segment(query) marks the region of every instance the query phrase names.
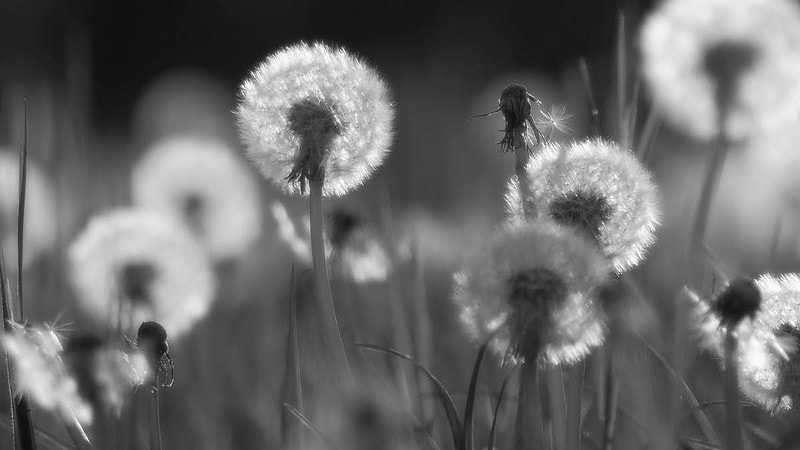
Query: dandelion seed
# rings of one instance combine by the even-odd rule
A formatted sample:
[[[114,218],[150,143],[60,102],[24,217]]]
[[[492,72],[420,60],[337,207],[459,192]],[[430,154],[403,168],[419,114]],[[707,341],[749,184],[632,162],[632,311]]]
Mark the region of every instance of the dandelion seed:
[[[501,356],[515,360],[537,360],[548,364],[575,363],[603,342],[606,320],[595,300],[596,291],[609,275],[609,267],[606,259],[588,240],[569,229],[560,229],[541,221],[505,227],[492,238],[487,247],[460,272],[455,277],[454,301],[461,310],[461,320],[469,333],[478,341],[483,341],[494,333],[492,348]]]
[[[269,56],[242,85],[237,116],[240,131],[248,155],[264,176],[289,193],[304,192],[306,182],[313,177],[324,177],[323,195],[339,196],[362,184],[382,162],[388,152],[392,137],[393,110],[386,85],[377,72],[346,51],[319,43],[310,45],[301,43],[283,49]]]
[[[787,0],[744,0],[733,2],[722,0],[667,0],[649,16],[642,30],[641,41],[644,74],[655,102],[678,128],[696,137],[707,139],[717,136],[720,121],[727,138],[740,140],[776,127],[800,116],[800,21],[800,10],[795,3]]]
[[[800,400],[800,354],[797,350],[800,336],[800,277],[796,274],[787,274],[782,276],[762,275],[752,282],[762,299],[761,307],[751,316],[752,307],[746,307],[747,315],[735,329],[738,342],[737,353],[739,365],[740,388],[743,394],[769,411],[774,412],[787,412]],[[710,302],[695,295],[690,297],[692,301],[693,320],[704,346],[717,355],[722,366],[724,338],[729,321],[719,312],[727,310],[729,305],[718,305],[720,301],[730,303],[731,292],[738,291],[740,298],[752,298],[751,288],[740,281],[731,284],[716,302]],[[751,305],[751,300],[743,300],[740,304]]]
[[[569,124],[570,119],[574,116],[571,113],[567,112],[566,105],[560,104],[558,105],[551,105],[548,111],[540,111],[545,120],[539,119],[535,120],[535,123],[541,128],[550,134],[552,134],[553,129],[565,134],[570,133],[573,131]]]
[[[226,143],[214,139],[186,135],[170,137],[156,143],[135,166],[132,179],[133,201],[139,206],[169,215],[186,223],[214,259],[221,260],[233,258],[247,251],[258,236],[261,228],[261,214],[258,187],[248,167]]]
[[[28,266],[34,260],[53,246],[56,236],[56,221],[53,194],[45,176],[36,164],[29,160],[27,164],[26,183],[25,221],[23,234],[24,266]],[[17,272],[17,224],[19,201],[19,157],[17,153],[0,147],[0,233],[7,269]]]
[[[526,200],[533,205],[539,216],[551,219],[560,225],[571,226],[594,238],[609,259],[617,272],[624,272],[643,260],[647,247],[654,242],[661,212],[656,188],[649,173],[631,153],[620,149],[616,144],[596,139],[592,139],[567,144],[549,143],[531,160],[525,170],[529,181],[531,198]],[[509,182],[506,196],[507,210],[510,221],[519,222],[525,220],[517,180],[514,176]]]
[[[55,412],[68,421],[77,420],[83,424],[91,424],[93,417],[92,407],[79,396],[77,383],[73,377],[69,375],[60,356],[62,346],[60,338],[49,327],[35,326],[25,327],[13,323],[14,329],[9,333],[4,333],[0,338],[0,342],[14,363],[16,396],[27,395],[34,404],[46,410]]]
[[[77,294],[76,298],[83,310],[94,319],[111,327],[122,326],[122,332],[132,333],[138,323],[154,318],[166,327],[173,336],[181,336],[208,312],[214,293],[215,279],[208,257],[187,229],[169,218],[152,212],[132,209],[121,209],[102,214],[94,218],[72,244],[69,250],[70,277]]]

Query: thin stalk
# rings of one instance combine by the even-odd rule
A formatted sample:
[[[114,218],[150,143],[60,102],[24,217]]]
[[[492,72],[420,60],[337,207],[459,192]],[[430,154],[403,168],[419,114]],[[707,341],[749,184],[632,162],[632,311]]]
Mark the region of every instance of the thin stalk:
[[[315,287],[320,307],[322,311],[323,329],[326,334],[331,346],[331,355],[336,369],[345,383],[353,383],[353,378],[337,318],[334,305],[330,286],[330,282],[325,253],[323,223],[324,217],[322,193],[323,176],[309,178],[310,196],[310,224],[313,272]]]
[[[415,235],[412,246],[414,302],[413,306],[414,318],[414,336],[415,352],[421,364],[427,367],[431,366],[432,340],[432,328],[428,304],[428,298],[426,290],[424,262],[421,255],[421,250],[418,236]],[[427,394],[431,393],[430,383],[421,374],[417,374],[417,384],[420,394],[420,401],[419,410],[421,422],[426,424],[433,420],[434,406],[432,398],[428,398]]]
[[[22,143],[19,164],[19,175],[17,231],[17,247],[18,283],[19,321],[24,323],[23,294],[23,264],[24,248],[23,241],[26,191],[27,167],[27,102],[23,100],[24,105],[23,114],[23,120]]]
[[[567,392],[568,399],[567,418],[567,450],[580,450],[582,437],[581,432],[581,407],[586,365],[583,360],[570,368]]]
[[[303,411],[303,399],[299,355],[299,346],[297,332],[295,286],[295,267],[293,263],[291,267],[289,301],[289,318],[283,386],[283,404],[294,404],[299,411]],[[293,433],[294,426],[290,424],[288,415],[289,411],[282,407],[281,422],[281,439],[285,448],[291,441],[292,434],[296,435],[297,442],[302,449],[302,432],[298,429]]]
[[[620,12],[618,19],[618,23],[616,49],[616,58],[617,84],[616,88],[617,92],[617,117],[620,134],[620,139],[625,139],[626,133],[625,109],[626,101],[627,67],[626,54],[627,48],[626,41],[625,18],[624,13]]]
[[[725,339],[725,372],[724,376],[725,382],[725,395],[727,448],[730,450],[743,450],[744,448],[742,433],[742,423],[741,410],[739,404],[738,369],[737,352],[737,341],[733,331],[735,327],[728,327]]]
[[[529,450],[542,448],[544,441],[542,409],[539,393],[538,372],[537,364],[535,360],[523,363],[519,383],[519,389],[514,445],[514,450]]]
[[[89,450],[93,448],[91,443],[83,428],[76,418],[74,416],[67,420],[66,418],[62,418],[63,424],[77,450]]]
[[[691,238],[691,249],[690,256],[693,257],[699,249],[704,240],[713,199],[724,165],[729,148],[729,144],[721,129],[716,138],[711,161],[708,166],[697,206]]]
[[[149,429],[149,436],[150,450],[162,450],[160,419],[159,396],[159,391],[157,388],[155,381],[153,385],[154,389],[148,397],[149,407],[148,406]]]
[[[526,220],[531,220],[535,218],[535,207],[532,203],[532,191],[526,171],[526,167],[530,159],[530,151],[523,145],[515,149],[515,171],[517,179],[522,207]]]
[[[590,74],[586,60],[583,57],[579,59],[579,65],[582,78],[584,83],[584,87],[587,98],[587,101],[590,109],[591,121],[592,135],[596,137],[600,137],[602,133],[600,114],[600,112],[592,86]]]
[[[566,395],[563,380],[563,374],[560,366],[547,368],[546,375],[546,383],[550,401],[549,402],[550,410],[548,411],[551,436],[551,440],[554,449],[563,450],[566,446],[566,432],[567,428],[566,423],[567,412],[566,401]]]
[[[615,365],[612,351],[607,368],[608,372],[606,379],[606,386],[605,388],[608,392],[607,397],[604,432],[604,450],[612,450],[614,435],[616,427],[617,412],[619,395],[619,380],[615,373],[614,367]]]

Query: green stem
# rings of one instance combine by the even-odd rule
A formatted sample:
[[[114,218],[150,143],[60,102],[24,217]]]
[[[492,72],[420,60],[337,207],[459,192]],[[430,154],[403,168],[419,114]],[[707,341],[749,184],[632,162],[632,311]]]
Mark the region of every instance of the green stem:
[[[333,301],[325,252],[323,223],[324,217],[322,191],[324,180],[322,176],[309,178],[310,196],[310,225],[313,269],[314,281],[320,308],[322,312],[323,328],[332,347],[331,351],[335,366],[341,377],[351,384],[353,380]]]
[[[149,422],[150,450],[161,450],[162,446],[161,441],[160,416],[159,401],[159,391],[154,383],[153,387],[154,390],[148,397],[149,406],[148,411]]]
[[[567,450],[581,450],[581,406],[586,365],[583,360],[570,368],[569,378],[567,392],[568,397],[567,420]]]
[[[742,420],[739,402],[738,372],[737,349],[737,341],[733,331],[733,327],[729,327],[726,333],[725,340],[725,393],[726,415],[727,439],[727,448],[730,450],[743,450],[742,425]]]

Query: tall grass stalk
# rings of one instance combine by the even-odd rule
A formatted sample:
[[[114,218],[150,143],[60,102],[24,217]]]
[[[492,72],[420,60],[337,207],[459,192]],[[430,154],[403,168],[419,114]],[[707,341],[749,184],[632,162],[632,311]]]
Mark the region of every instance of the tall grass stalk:
[[[323,182],[323,176],[316,176],[309,179],[310,195],[310,224],[312,255],[313,271],[315,288],[322,314],[323,329],[330,346],[334,365],[342,382],[346,384],[353,384],[353,378],[338,322],[332,297],[323,236],[324,232],[323,227],[324,215],[322,194]]]
[[[744,448],[742,433],[742,423],[741,410],[739,404],[738,369],[737,352],[737,340],[734,334],[734,327],[729,326],[725,336],[725,366],[724,383],[726,418],[726,441],[728,450],[743,450]]]

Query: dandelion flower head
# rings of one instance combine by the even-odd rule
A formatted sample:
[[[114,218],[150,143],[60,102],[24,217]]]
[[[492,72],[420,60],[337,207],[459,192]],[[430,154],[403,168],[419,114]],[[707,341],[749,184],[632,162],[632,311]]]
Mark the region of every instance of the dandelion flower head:
[[[740,376],[740,388],[747,397],[773,412],[784,412],[790,410],[800,399],[800,307],[800,275],[788,274],[776,276],[766,274],[754,280],[762,298],[761,308],[749,319],[742,320],[736,329],[738,343],[737,352]],[[695,322],[704,346],[716,354],[723,366],[725,322],[717,313],[716,305],[692,295]]]
[[[209,259],[187,228],[167,217],[148,211],[132,209],[121,209],[102,214],[92,219],[85,229],[75,240],[69,250],[70,275],[77,294],[77,300],[85,312],[98,321],[115,328],[121,318],[124,332],[134,333],[139,323],[148,320],[158,320],[175,336],[182,335],[208,312],[214,294],[215,278]]]
[[[796,3],[789,0],[666,0],[645,22],[641,35],[641,45],[644,75],[654,101],[677,127],[696,137],[706,139],[717,135],[720,123],[728,138],[739,140],[800,117],[800,9]]]
[[[27,266],[34,258],[51,248],[55,241],[56,233],[56,221],[53,194],[45,176],[36,164],[28,159],[26,170],[26,185],[25,218],[23,238],[23,265]],[[19,154],[0,147],[0,235],[7,269],[17,271],[17,223],[19,204]]]
[[[492,347],[502,357],[514,360],[538,360],[543,363],[555,364],[576,362],[589,353],[590,349],[603,343],[605,328],[605,318],[595,300],[595,295],[600,285],[607,279],[609,268],[607,260],[587,239],[571,230],[543,222],[532,222],[513,226],[507,226],[495,235],[484,250],[468,262],[464,269],[455,276],[454,301],[461,311],[461,320],[470,335],[482,342],[493,334]]]
[[[617,272],[623,272],[643,261],[647,247],[654,242],[661,213],[657,190],[649,173],[630,152],[620,149],[617,144],[596,139],[591,139],[567,144],[549,143],[529,162],[526,170],[532,198],[527,201],[534,206],[539,217],[546,217],[561,225],[573,226],[595,239]],[[517,177],[512,177],[508,184],[506,196],[507,210],[510,221],[517,222],[525,220]]]
[[[289,193],[304,192],[306,180],[316,177],[324,177],[323,194],[327,196],[342,195],[363,183],[385,158],[392,140],[393,107],[390,102],[388,88],[377,72],[347,51],[320,43],[310,44],[300,43],[285,48],[269,56],[241,86],[237,118],[240,131],[248,156],[264,176]]]
[[[62,345],[60,336],[49,326],[32,326],[26,327],[13,323],[13,331],[2,334],[0,341],[14,365],[16,395],[26,395],[38,406],[46,410],[55,412],[67,420],[77,420],[83,424],[91,424],[93,417],[91,406],[79,396],[77,382],[68,372],[61,358]]]
[[[245,252],[259,235],[261,227],[261,213],[258,186],[248,166],[225,142],[211,138],[188,135],[170,137],[155,143],[134,168],[132,179],[132,190],[134,202],[138,205],[181,220],[189,226],[214,259],[231,259]]]

